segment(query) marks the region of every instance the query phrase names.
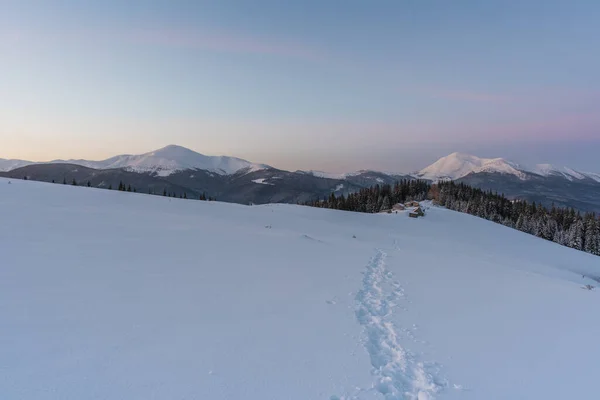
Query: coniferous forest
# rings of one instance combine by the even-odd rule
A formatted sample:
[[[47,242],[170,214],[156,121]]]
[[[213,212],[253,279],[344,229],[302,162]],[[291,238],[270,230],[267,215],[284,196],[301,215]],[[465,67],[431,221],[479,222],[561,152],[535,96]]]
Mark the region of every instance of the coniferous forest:
[[[312,201],[305,204],[309,206],[359,212],[374,213],[389,210],[394,204],[414,200],[418,201],[429,199],[446,208],[480,217],[569,247],[600,256],[600,221],[597,215],[593,213],[582,214],[571,208],[563,208],[553,207],[549,209],[539,204],[518,200],[510,200],[500,194],[471,187],[465,184],[448,181],[435,184],[417,180],[404,180],[394,185],[385,185],[362,189],[358,192],[344,196],[336,196],[333,192],[328,198]]]
[[[394,186],[388,185],[378,185],[368,188],[363,188],[358,192],[350,194],[347,197],[343,195],[337,196],[333,193],[327,198],[320,200],[311,201],[305,204],[309,206],[367,213],[376,213],[382,211],[389,210],[395,203],[403,203],[408,200],[413,200],[420,201],[426,199],[431,186],[427,181],[413,180],[403,180]]]

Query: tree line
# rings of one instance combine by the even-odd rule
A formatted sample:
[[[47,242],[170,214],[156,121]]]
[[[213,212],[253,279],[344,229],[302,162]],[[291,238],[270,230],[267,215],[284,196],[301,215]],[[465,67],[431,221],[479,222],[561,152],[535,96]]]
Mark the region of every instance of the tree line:
[[[421,201],[426,199],[431,186],[427,181],[417,180],[403,180],[393,185],[378,185],[368,188],[364,188],[357,192],[349,194],[337,196],[333,193],[328,197],[307,202],[305,205],[316,207],[368,213],[375,213],[391,209],[394,204],[403,203],[409,200]]]
[[[600,221],[595,213],[580,213],[571,208],[561,208],[553,206],[549,208],[544,207],[543,205],[520,200],[509,200],[503,195],[471,187],[463,183],[447,182],[438,183],[433,189],[431,195],[439,204],[449,209],[474,215],[565,246],[597,255],[600,255]]]
[[[307,202],[305,205],[316,207],[368,213],[375,213],[389,210],[395,203],[404,203],[409,200],[420,201],[429,199],[446,208],[480,217],[559,244],[600,256],[600,219],[595,213],[581,213],[572,208],[546,207],[542,205],[521,200],[510,200],[503,195],[475,188],[465,184],[446,181],[435,184],[419,180],[404,180],[393,185],[378,185],[347,195],[336,196],[334,192],[328,197]]]
[[[188,196],[187,192],[179,193],[168,191],[164,188],[161,196],[173,198],[188,199],[193,199],[205,201],[216,201],[216,197],[207,196],[205,192],[200,195],[196,197],[192,196]],[[131,184],[127,184],[120,180],[117,190],[120,191],[137,193],[138,191],[136,187],[132,187]],[[153,195],[159,195],[162,193],[158,192],[158,193],[149,188],[148,190],[148,194]],[[70,185],[77,186],[82,186],[84,185],[79,185],[77,181],[73,178]],[[88,180],[85,186],[92,187],[91,181]],[[66,178],[63,178],[62,184],[67,185],[67,182]],[[109,190],[113,190],[112,183],[106,188]],[[28,180],[27,175],[22,179]],[[53,178],[52,183],[56,183]]]

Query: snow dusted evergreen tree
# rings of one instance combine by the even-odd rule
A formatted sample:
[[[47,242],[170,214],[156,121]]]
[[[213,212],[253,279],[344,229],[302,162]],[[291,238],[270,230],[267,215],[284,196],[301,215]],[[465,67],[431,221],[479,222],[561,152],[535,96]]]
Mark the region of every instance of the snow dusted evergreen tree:
[[[584,225],[582,220],[579,217],[572,225],[569,230],[568,239],[568,246],[578,250],[583,250],[584,229]]]
[[[598,222],[593,215],[589,214],[585,217],[586,222],[585,225],[585,230],[584,251],[594,254],[598,254],[598,243],[599,245],[598,236]]]
[[[334,193],[322,200],[316,200],[304,204],[317,207],[372,213],[391,208],[393,204],[404,203],[408,200],[421,200],[428,198],[449,209],[475,215],[566,246],[600,255],[600,221],[595,214],[587,214],[583,217],[572,209],[552,207],[548,209],[539,204],[518,200],[510,200],[499,194],[471,187],[462,183],[442,182],[432,186],[429,182],[414,180],[403,180],[392,187],[388,185],[378,185],[344,196],[336,197]]]
[[[386,210],[390,210],[391,208],[390,201],[388,196],[385,196],[383,199],[381,209],[380,207],[380,212]]]

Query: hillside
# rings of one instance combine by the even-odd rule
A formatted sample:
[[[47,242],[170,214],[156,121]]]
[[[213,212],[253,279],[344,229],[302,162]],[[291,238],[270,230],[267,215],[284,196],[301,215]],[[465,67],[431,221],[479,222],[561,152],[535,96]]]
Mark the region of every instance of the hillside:
[[[404,214],[361,214],[288,205],[251,206],[172,199],[162,197],[25,181],[0,179],[1,260],[0,275],[0,397],[10,399],[291,399],[360,400],[371,399],[544,399],[593,398],[600,350],[595,344],[600,333],[597,311],[600,305],[599,291],[582,289],[583,284],[598,285],[600,258],[560,246],[484,220],[439,208],[429,208],[425,218],[411,219]]]

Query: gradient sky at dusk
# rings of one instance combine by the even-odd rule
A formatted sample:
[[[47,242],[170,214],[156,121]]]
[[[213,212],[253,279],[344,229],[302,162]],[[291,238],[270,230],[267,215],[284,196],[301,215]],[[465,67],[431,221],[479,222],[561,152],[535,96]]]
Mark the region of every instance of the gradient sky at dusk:
[[[174,143],[205,153],[233,155],[287,169],[321,169],[335,172],[365,168],[399,171],[415,170],[450,152],[459,151],[489,157],[505,157],[523,163],[551,162],[600,173],[600,1],[299,1],[58,1],[0,0],[0,157],[45,160],[60,158],[102,159],[119,153],[141,153]]]

